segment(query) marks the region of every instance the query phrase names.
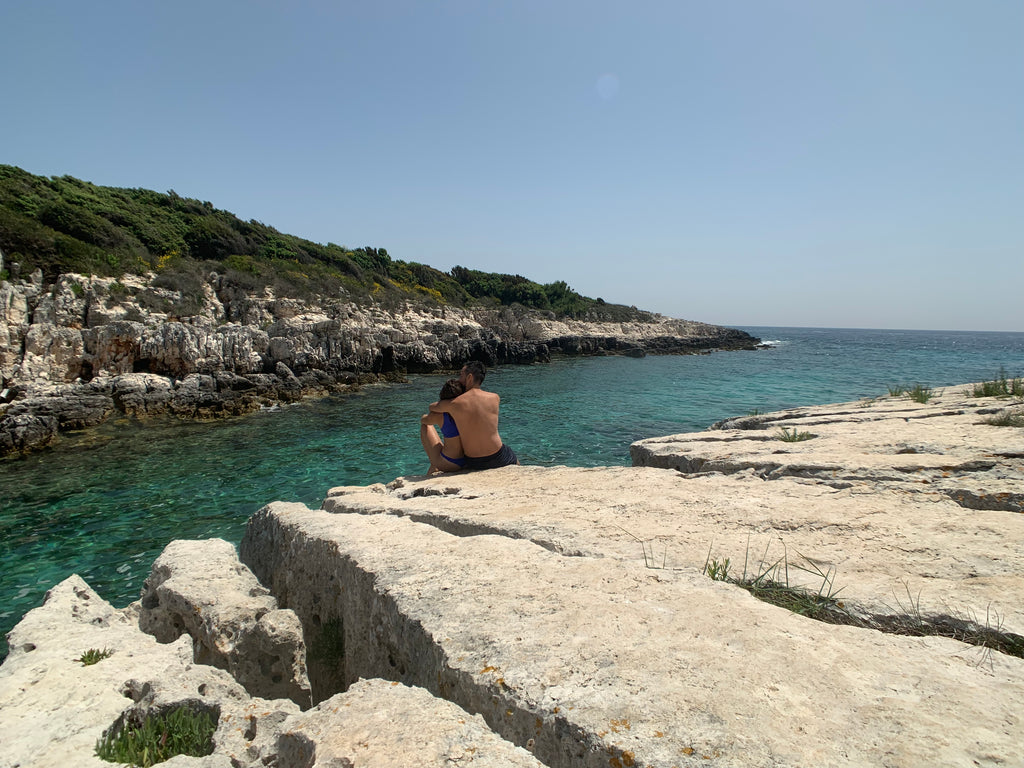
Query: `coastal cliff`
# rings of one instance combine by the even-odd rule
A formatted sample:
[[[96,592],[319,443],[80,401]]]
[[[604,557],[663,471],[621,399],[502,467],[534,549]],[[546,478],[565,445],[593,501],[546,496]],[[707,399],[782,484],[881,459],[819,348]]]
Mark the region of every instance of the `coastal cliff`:
[[[174,766],[243,767],[523,765],[539,768],[890,766],[1000,766],[1021,764],[1024,703],[1024,520],[1021,493],[1024,462],[1019,400],[979,395],[972,386],[948,387],[921,403],[897,396],[742,417],[706,432],[649,439],[633,444],[634,466],[585,468],[517,466],[330,489],[321,509],[277,501],[253,514],[237,553],[223,541],[171,542],[154,565],[138,603],[115,610],[75,575],[58,585],[8,635],[12,653],[0,668],[0,766],[105,765],[93,752],[97,739],[180,706],[209,714],[215,726],[200,757],[171,759]],[[756,588],[768,587],[806,598],[791,609]],[[103,649],[96,664],[81,662],[89,649]]]
[[[466,308],[423,302],[359,303],[338,298],[297,299],[275,296],[270,287],[257,294],[213,271],[193,294],[163,286],[154,274],[116,278],[63,274],[48,286],[38,270],[27,280],[0,281],[0,456],[50,445],[62,431],[93,426],[118,413],[139,417],[169,414],[184,418],[209,419],[335,391],[373,381],[397,380],[408,374],[456,370],[469,359],[490,365],[544,363],[559,355],[642,354],[684,354],[754,348],[759,340],[742,331],[636,311],[632,320],[617,322],[556,317],[555,313],[512,306]]]

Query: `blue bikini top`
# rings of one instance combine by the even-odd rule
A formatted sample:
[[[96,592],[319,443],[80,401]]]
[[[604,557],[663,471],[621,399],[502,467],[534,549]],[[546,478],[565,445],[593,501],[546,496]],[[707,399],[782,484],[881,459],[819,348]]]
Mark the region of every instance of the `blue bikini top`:
[[[443,413],[443,422],[441,426],[441,433],[446,438],[450,438],[459,436],[459,431],[457,425],[448,413]]]

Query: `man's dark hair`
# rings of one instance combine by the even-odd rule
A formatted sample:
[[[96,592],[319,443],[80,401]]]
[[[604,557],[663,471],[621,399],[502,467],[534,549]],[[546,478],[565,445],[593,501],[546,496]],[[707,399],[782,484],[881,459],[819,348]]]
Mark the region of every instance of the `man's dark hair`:
[[[486,369],[483,363],[476,360],[471,360],[464,365],[467,374],[471,374],[477,384],[482,384],[486,375]]]

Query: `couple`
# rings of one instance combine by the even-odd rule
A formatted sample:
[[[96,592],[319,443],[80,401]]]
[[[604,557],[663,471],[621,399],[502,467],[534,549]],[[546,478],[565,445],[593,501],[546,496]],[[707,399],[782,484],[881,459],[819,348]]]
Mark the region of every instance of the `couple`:
[[[462,368],[458,379],[448,380],[441,391],[441,400],[430,405],[429,412],[421,417],[421,441],[431,462],[429,473],[495,468],[519,463],[515,453],[503,444],[497,430],[500,399],[496,393],[486,392],[481,388],[487,370],[480,361],[471,361]],[[444,443],[438,436],[434,426],[440,426],[444,437]]]

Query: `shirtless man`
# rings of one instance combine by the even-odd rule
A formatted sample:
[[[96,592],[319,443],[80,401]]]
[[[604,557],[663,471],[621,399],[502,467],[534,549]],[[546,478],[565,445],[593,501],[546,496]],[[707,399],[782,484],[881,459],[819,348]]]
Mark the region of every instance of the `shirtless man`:
[[[442,400],[431,404],[428,409],[434,413],[448,413],[455,422],[458,428],[466,461],[465,469],[489,469],[518,463],[518,458],[512,450],[503,444],[498,431],[500,397],[496,393],[486,392],[481,388],[486,372],[484,365],[477,361],[471,361],[462,368],[459,379],[465,387],[465,392],[454,399]]]

